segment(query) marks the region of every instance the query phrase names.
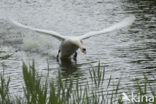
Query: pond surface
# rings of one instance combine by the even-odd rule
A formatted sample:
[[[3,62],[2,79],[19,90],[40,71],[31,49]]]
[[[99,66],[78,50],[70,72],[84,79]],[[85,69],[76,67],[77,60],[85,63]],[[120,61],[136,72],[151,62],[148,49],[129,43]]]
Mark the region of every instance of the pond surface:
[[[112,75],[112,80],[117,81],[121,79],[121,86],[120,92],[124,92],[125,88],[134,86],[134,78],[136,78],[141,82],[143,78],[143,73],[146,73],[152,85],[156,86],[155,80],[151,80],[152,75],[156,76],[156,4],[155,0],[140,0],[133,2],[133,0],[90,0],[30,0],[0,0],[0,50],[7,51],[8,54],[12,54],[12,57],[6,60],[0,60],[0,71],[2,72],[3,67],[4,67],[6,75],[11,77],[11,84],[10,82],[11,93],[18,94],[22,91],[23,84],[22,75],[22,59],[28,64],[34,59],[39,73],[46,75],[47,71],[47,59],[49,64],[50,70],[50,76],[55,78],[59,69],[63,70],[62,71],[63,79],[67,79],[72,75],[75,79],[79,76],[81,77],[80,84],[85,85],[88,79],[89,73],[88,69],[92,66],[96,67],[100,61],[102,67],[105,67],[106,73],[106,81]],[[61,63],[57,63],[55,55],[56,57],[58,49],[60,42],[51,37],[43,36],[39,34],[27,30],[21,29],[10,24],[6,18],[10,17],[24,24],[29,25],[33,27],[56,31],[63,35],[79,36],[91,31],[99,30],[107,27],[114,23],[118,22],[130,15],[135,15],[136,19],[135,23],[130,27],[122,30],[113,32],[88,39],[83,42],[87,49],[87,54],[85,55],[78,51],[78,57],[76,62],[67,60]],[[101,90],[103,87],[101,85]]]

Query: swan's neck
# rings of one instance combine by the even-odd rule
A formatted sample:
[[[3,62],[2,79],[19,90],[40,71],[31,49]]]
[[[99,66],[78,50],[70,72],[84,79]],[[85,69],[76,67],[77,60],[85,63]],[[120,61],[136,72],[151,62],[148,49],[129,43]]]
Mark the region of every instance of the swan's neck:
[[[75,43],[82,51],[83,47],[82,42],[80,40],[76,40]]]
[[[82,41],[76,39],[76,40],[71,39],[70,41],[82,50],[83,48]]]

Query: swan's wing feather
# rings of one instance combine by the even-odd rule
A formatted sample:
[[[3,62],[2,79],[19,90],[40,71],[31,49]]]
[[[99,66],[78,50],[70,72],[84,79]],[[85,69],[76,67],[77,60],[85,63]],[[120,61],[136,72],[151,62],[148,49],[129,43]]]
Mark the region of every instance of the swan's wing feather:
[[[126,18],[120,22],[109,27],[100,31],[95,31],[87,33],[79,37],[82,41],[83,40],[91,37],[99,34],[102,34],[110,32],[116,30],[126,27],[132,24],[135,20],[136,19],[135,16],[130,16]]]
[[[28,26],[22,24],[16,21],[9,18],[9,19],[11,22],[12,23],[17,26],[20,27],[27,29],[29,29],[33,31],[47,35],[49,35],[57,39],[62,41],[65,40],[65,37],[54,31],[50,31],[42,29],[39,29]]]

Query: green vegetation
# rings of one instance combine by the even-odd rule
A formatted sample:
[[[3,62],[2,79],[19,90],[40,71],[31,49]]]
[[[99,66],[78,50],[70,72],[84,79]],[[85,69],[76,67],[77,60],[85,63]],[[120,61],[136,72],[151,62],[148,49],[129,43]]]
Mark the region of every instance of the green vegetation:
[[[8,78],[7,82],[4,78],[4,72],[0,74],[0,83],[1,81],[0,86],[0,103],[3,104],[10,104],[10,100],[9,89],[10,78]]]
[[[1,80],[0,85],[0,104],[117,104],[115,103],[121,104],[125,104],[122,100],[122,95],[119,91],[120,87],[120,79],[117,84],[112,81],[112,77],[109,78],[109,80],[105,80],[105,69],[101,68],[99,63],[97,68],[92,67],[89,71],[92,82],[91,83],[87,82],[85,83],[87,84],[82,86],[79,82],[80,78],[78,78],[75,82],[71,76],[68,80],[64,80],[63,81],[61,72],[59,69],[57,78],[49,80],[49,71],[47,72],[47,76],[45,77],[36,72],[35,65],[33,61],[32,65],[28,66],[23,63],[23,68],[22,66],[23,72],[23,77],[25,85],[23,88],[24,92],[24,96],[22,97],[15,97],[9,93],[9,88],[10,78],[5,78],[4,74],[3,72],[0,76]],[[136,93],[142,96],[148,93],[148,89],[150,89],[151,93],[150,94],[154,96],[155,96],[155,91],[152,87],[148,81],[148,79],[144,74],[144,83],[143,85],[136,80],[137,85],[133,88],[136,88]],[[106,86],[105,90],[100,92],[100,95],[96,90],[102,86],[104,85]],[[144,99],[142,100],[144,101],[138,104],[140,104],[147,104],[146,100]],[[111,90],[108,90],[110,86],[110,85],[116,86]],[[133,101],[135,102],[130,102],[133,104],[137,104],[139,103],[137,102]],[[156,99],[155,98],[153,104],[155,104],[156,103]],[[94,87],[94,90],[90,90],[93,89]]]
[[[5,51],[0,51],[0,53],[5,53]]]
[[[0,55],[0,59],[3,60],[10,58],[12,55],[13,54],[9,55],[8,54],[6,55]],[[5,53],[7,52],[4,51],[0,51],[0,54]]]

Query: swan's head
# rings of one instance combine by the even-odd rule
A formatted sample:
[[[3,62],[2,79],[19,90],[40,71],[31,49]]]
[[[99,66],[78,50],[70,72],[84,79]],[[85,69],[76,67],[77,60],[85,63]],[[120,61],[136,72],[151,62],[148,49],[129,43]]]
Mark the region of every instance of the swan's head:
[[[75,39],[77,40],[72,40],[72,41],[75,45],[79,47],[82,53],[86,54],[86,49],[83,45],[81,40],[79,40]]]
[[[86,48],[83,48],[81,49],[82,53],[86,54]]]
[[[74,41],[76,42],[76,44],[80,49],[82,53],[86,54],[86,48],[83,46],[82,41],[78,40]]]

